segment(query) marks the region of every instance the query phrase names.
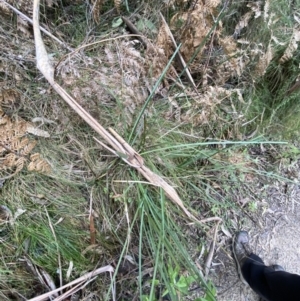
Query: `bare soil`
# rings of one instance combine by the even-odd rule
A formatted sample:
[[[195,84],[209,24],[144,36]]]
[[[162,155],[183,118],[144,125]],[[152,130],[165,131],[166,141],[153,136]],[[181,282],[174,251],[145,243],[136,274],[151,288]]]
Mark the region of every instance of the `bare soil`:
[[[279,181],[267,187],[266,192],[267,197],[261,199],[261,212],[256,212],[262,216],[256,221],[249,219],[245,224],[243,229],[248,231],[251,238],[251,245],[254,252],[262,258],[266,265],[279,264],[288,272],[300,274],[300,188],[299,184],[300,174],[299,161],[292,166],[282,168],[281,172],[284,176],[293,175],[292,179],[295,184],[285,184]],[[217,288],[219,301],[256,301],[260,299],[250,288],[239,280],[235,262],[232,256],[231,243],[232,240],[228,237],[224,245],[216,251],[210,276],[213,280]]]

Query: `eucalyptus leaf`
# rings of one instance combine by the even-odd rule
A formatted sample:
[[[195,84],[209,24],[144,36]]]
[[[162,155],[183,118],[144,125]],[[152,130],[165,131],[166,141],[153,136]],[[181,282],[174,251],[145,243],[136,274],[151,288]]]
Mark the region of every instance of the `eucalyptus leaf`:
[[[116,28],[122,25],[123,21],[122,18],[118,17],[120,18],[117,18],[113,19],[112,24],[112,28]]]

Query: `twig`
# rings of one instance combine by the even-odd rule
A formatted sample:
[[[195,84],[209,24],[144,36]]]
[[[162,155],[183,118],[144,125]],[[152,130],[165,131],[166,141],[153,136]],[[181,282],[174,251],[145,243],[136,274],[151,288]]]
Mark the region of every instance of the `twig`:
[[[73,51],[74,49],[70,47],[53,35],[48,31],[41,26],[39,26],[40,30],[42,31],[51,38],[70,51]],[[33,24],[33,20],[28,17],[17,9],[8,3],[4,0],[0,0],[0,1],[6,5],[13,11],[17,14],[19,15],[31,24]]]
[[[213,221],[221,222],[223,220],[219,217],[208,217],[210,218],[201,219],[200,222],[203,223],[207,223]],[[188,225],[192,225],[195,223],[188,223]]]
[[[205,265],[205,277],[206,279],[209,273],[213,257],[214,253],[215,247],[217,236],[218,229],[220,222],[221,221],[218,221],[215,228],[213,240],[210,246],[210,248],[204,267]]]

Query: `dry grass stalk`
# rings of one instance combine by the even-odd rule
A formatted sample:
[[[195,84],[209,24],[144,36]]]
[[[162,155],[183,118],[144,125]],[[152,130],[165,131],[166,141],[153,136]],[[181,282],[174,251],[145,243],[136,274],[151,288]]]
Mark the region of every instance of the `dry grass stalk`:
[[[68,288],[76,285],[80,283],[86,282],[98,275],[103,273],[108,272],[112,275],[114,271],[114,269],[111,265],[107,265],[107,266],[102,267],[95,270],[86,274],[67,284],[61,287],[41,295],[28,300],[26,301],[41,301],[48,300],[48,298],[54,295],[59,292],[60,292]],[[116,300],[115,293],[115,287],[113,284],[113,300],[115,301]]]
[[[62,269],[61,256],[59,248],[55,231],[51,221],[51,219],[47,210],[45,206],[45,209],[49,224],[49,226],[53,235],[56,246],[58,258],[58,266],[60,283],[60,287],[64,286],[63,285]]]
[[[48,290],[52,291],[56,289],[56,286],[54,281],[52,278],[45,270],[38,266],[33,263],[30,258],[25,256],[24,260],[26,264],[28,269],[32,272],[35,277],[37,277],[42,286]],[[53,293],[53,297],[57,297],[59,296],[58,293]]]
[[[96,231],[94,222],[93,211],[93,189],[91,190],[90,199],[89,217],[90,227],[90,241],[91,245],[95,245],[96,243]]]
[[[207,258],[204,265],[205,267],[205,278],[207,278],[209,273],[213,257],[216,243],[218,230],[219,226],[219,225],[221,221],[217,221],[216,225],[215,226],[214,236],[210,246],[209,253],[208,252]]]
[[[79,291],[84,289],[88,284],[94,280],[95,280],[96,277],[92,278],[88,281],[84,283],[82,282],[76,285],[58,297],[57,297],[51,301],[63,301],[68,300],[70,299],[65,299],[71,296],[71,300],[72,300],[72,296],[78,292]]]

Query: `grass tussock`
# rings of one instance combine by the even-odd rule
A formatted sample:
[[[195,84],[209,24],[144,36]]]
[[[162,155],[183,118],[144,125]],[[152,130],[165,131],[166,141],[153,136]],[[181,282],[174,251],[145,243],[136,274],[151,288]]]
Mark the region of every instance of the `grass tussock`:
[[[0,59],[1,93],[0,153],[1,189],[1,206],[0,288],[1,300],[22,300],[32,298],[50,290],[49,282],[58,287],[102,266],[112,265],[116,271],[112,280],[108,274],[102,274],[81,289],[76,300],[109,300],[116,282],[117,300],[183,300],[195,291],[195,300],[215,300],[217,293],[206,267],[213,240],[221,249],[228,241],[227,233],[239,229],[246,218],[257,219],[262,208],[254,187],[277,177],[275,168],[267,163],[278,160],[280,143],[273,140],[292,137],[298,127],[298,111],[295,107],[298,94],[299,36],[296,13],[293,17],[284,1],[247,2],[207,1],[171,1],[167,3],[144,1],[139,4],[129,1],[45,1],[41,7],[41,23],[48,26],[69,48],[65,48],[48,37],[43,37],[55,69],[56,80],[105,128],[112,127],[142,156],[148,167],[175,188],[187,208],[201,223],[191,220],[165,196],[163,190],[149,183],[130,166],[95,141],[95,134],[49,87],[35,67],[34,46],[30,25],[23,20],[22,25],[4,4],[0,6],[2,51]],[[31,18],[30,1],[20,1],[17,8]],[[124,14],[143,38],[128,35],[133,29],[119,16]],[[37,270],[45,272],[51,280],[44,284],[39,277]],[[167,23],[161,22],[160,11]],[[31,158],[33,152],[40,157]]]

